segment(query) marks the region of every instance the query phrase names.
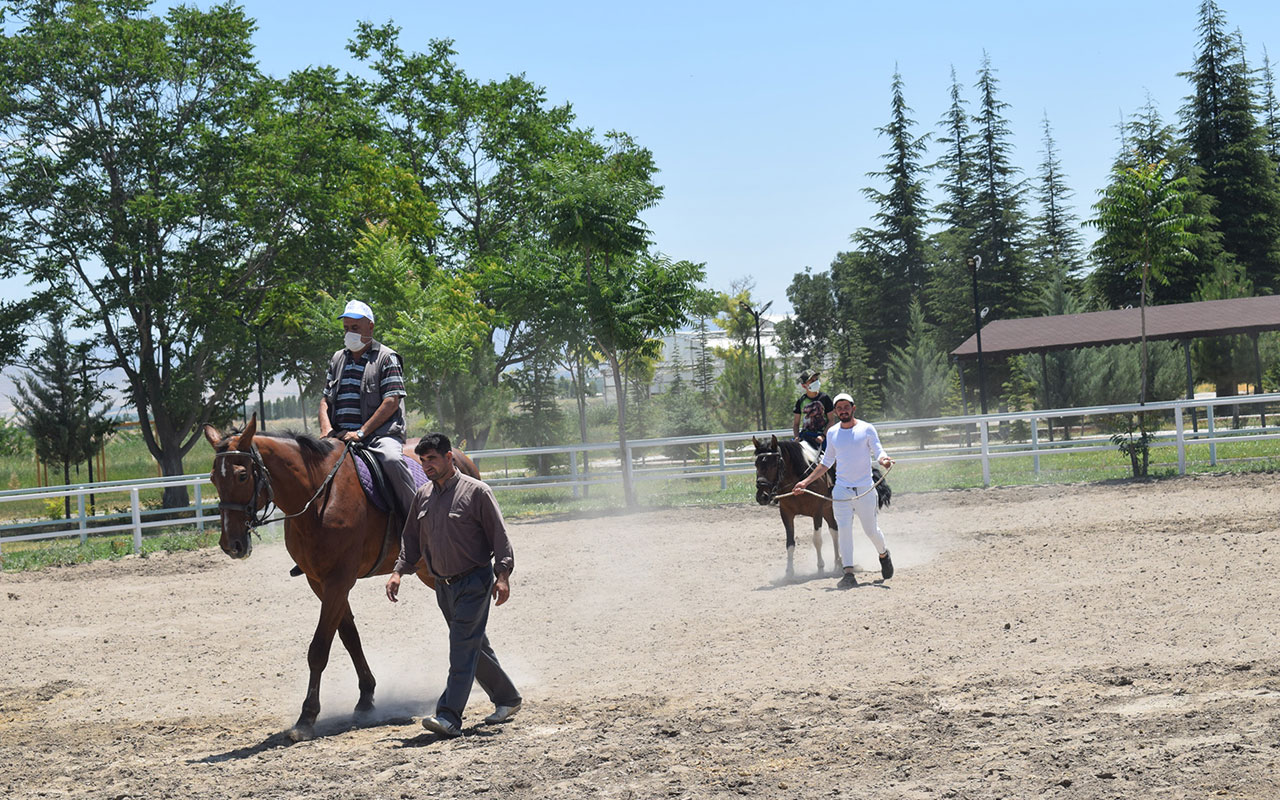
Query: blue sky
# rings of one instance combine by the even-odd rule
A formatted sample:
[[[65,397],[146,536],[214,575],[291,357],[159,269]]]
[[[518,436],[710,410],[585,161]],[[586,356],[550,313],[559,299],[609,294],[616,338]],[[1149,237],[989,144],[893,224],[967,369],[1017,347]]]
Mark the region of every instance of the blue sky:
[[[753,278],[756,297],[787,309],[785,290],[797,270],[823,270],[874,212],[860,191],[875,182],[865,173],[880,169],[887,144],[874,130],[888,120],[889,86],[896,66],[921,133],[934,130],[947,105],[952,66],[974,101],[973,83],[985,51],[995,69],[1013,134],[1014,162],[1031,178],[1041,158],[1042,118],[1048,115],[1080,217],[1086,217],[1117,151],[1116,124],[1151,99],[1172,122],[1190,87],[1177,73],[1190,69],[1195,52],[1198,2],[976,2],[854,3],[653,2],[645,4],[490,2],[366,2],[359,4],[255,0],[244,7],[259,23],[258,54],[264,70],[278,74],[310,64],[328,63],[355,70],[343,47],[358,19],[399,24],[405,49],[424,49],[429,38],[453,38],[459,64],[474,78],[489,79],[520,72],[546,89],[550,102],[572,102],[582,126],[627,131],[655,153],[666,198],[645,216],[660,250],[673,257],[705,262],[711,287],[726,290],[735,279]],[[1280,53],[1280,15],[1274,2],[1222,0],[1230,26],[1240,29],[1255,66],[1268,45]]]
[[[453,38],[459,64],[475,79],[497,79],[519,72],[546,89],[550,103],[572,102],[581,125],[629,132],[655,153],[666,198],[645,215],[660,251],[707,264],[708,284],[724,291],[736,280],[753,279],[755,297],[787,310],[785,290],[796,271],[824,269],[874,211],[861,190],[877,182],[865,173],[881,168],[887,144],[874,130],[887,121],[891,75],[900,69],[919,134],[934,130],[949,101],[950,70],[954,67],[972,104],[973,83],[985,51],[996,72],[1011,128],[1015,163],[1031,178],[1041,158],[1041,119],[1048,114],[1078,213],[1086,218],[1117,150],[1116,124],[1151,98],[1171,122],[1190,88],[1177,73],[1190,68],[1195,51],[1197,0],[1055,4],[1030,2],[801,3],[790,6],[750,2],[651,2],[643,5],[575,2],[457,2],[249,0],[244,9],[258,21],[257,54],[264,71],[279,75],[316,63],[357,70],[344,48],[358,20],[393,21],[402,28],[402,47],[422,50],[432,38]],[[1274,1],[1222,0],[1228,23],[1243,33],[1252,63],[1260,64],[1265,46],[1280,50],[1280,14]],[[0,283],[5,294],[25,294],[19,279]]]

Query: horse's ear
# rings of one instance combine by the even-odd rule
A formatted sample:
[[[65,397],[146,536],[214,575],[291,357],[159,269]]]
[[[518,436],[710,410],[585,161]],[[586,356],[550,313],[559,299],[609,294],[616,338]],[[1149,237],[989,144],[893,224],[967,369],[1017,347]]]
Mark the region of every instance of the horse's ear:
[[[237,449],[241,451],[247,451],[256,432],[256,411],[250,419],[245,428],[240,434],[237,445]]]
[[[203,432],[206,439],[210,444],[210,445],[216,449],[222,438],[220,433],[210,425],[206,424],[203,428]]]
[[[778,440],[776,435],[772,435],[771,438],[770,449],[778,449]]]
[[[753,445],[756,449],[760,449],[761,444],[756,436],[752,436]]]

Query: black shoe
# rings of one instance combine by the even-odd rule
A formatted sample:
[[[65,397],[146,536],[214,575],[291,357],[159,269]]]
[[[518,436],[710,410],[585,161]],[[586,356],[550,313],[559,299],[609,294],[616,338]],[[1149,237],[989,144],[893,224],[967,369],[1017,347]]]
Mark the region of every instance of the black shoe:
[[[856,587],[858,583],[853,572],[846,572],[838,583],[837,588],[842,589],[847,589]]]
[[[894,573],[894,568],[889,551],[886,549],[885,553],[879,557],[881,567],[882,579],[887,580],[893,577]]]
[[[290,577],[298,577],[303,575],[303,571],[300,567],[295,564],[289,571]]]

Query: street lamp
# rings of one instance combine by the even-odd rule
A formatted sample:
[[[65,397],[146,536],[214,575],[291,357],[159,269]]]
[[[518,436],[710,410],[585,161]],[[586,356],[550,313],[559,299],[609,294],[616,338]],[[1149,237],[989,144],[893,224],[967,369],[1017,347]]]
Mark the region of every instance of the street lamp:
[[[968,266],[971,276],[973,299],[974,320],[977,350],[978,369],[979,373],[978,384],[981,410],[983,415],[987,415],[987,406],[985,392],[985,372],[982,352],[981,331],[982,318],[986,314],[979,310],[977,273],[981,266],[982,260],[981,255],[976,255],[968,259]]]
[[[759,387],[760,415],[760,431],[766,430],[767,422],[763,374],[763,363],[760,330],[760,317],[772,306],[772,301],[768,302],[758,310],[753,309],[748,303],[740,300],[739,306],[753,316],[755,327],[755,335],[757,347],[757,356]]]

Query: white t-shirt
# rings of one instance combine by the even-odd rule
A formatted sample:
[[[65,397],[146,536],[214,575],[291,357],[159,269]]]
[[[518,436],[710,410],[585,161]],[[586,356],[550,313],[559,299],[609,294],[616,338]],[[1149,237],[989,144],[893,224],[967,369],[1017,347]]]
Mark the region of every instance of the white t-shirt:
[[[836,464],[836,485],[847,488],[864,487],[872,484],[872,462],[887,455],[882,446],[874,425],[859,419],[850,429],[837,424],[828,429],[826,436],[826,447],[821,462],[829,469]]]

